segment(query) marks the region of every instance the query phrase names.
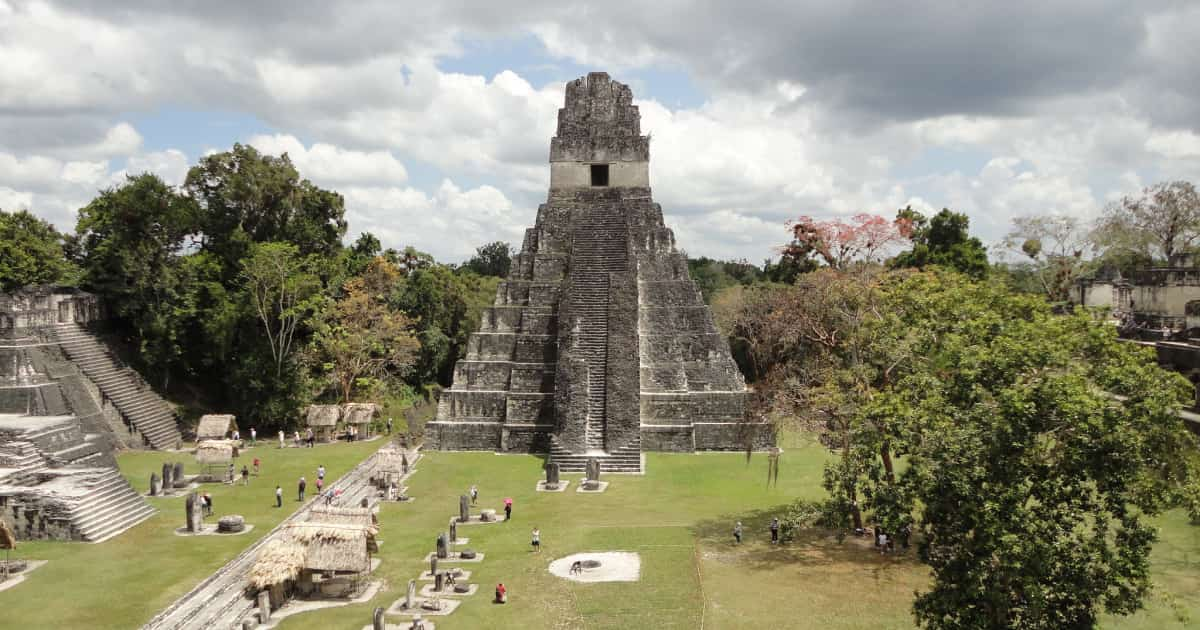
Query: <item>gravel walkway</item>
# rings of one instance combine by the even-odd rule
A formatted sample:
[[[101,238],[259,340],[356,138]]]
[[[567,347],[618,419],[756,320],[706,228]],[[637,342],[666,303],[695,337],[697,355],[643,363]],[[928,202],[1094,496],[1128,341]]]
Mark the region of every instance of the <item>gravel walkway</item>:
[[[261,547],[275,537],[286,524],[305,520],[319,497],[314,497],[260,540],[248,548],[144,625],[142,630],[240,630],[242,620],[251,617],[256,609],[256,602],[246,595],[247,577]],[[331,482],[328,486],[345,489],[339,504],[356,507],[364,496],[370,496],[374,505],[373,491],[368,482],[374,467],[375,458],[374,453],[338,480]],[[410,473],[419,456],[417,449],[409,450]]]

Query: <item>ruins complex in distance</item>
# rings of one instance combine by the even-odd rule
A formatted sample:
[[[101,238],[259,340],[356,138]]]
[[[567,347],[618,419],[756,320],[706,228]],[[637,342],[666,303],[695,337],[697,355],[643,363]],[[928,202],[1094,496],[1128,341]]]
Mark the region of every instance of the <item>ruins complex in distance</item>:
[[[566,85],[565,106],[559,110],[557,133],[550,146],[551,183],[547,202],[539,206],[535,226],[529,229],[508,278],[500,284],[494,305],[484,311],[480,330],[471,337],[466,357],[456,364],[452,387],[442,393],[436,420],[425,426],[428,445],[444,450],[491,450],[505,452],[548,452],[564,471],[582,471],[587,457],[596,457],[606,471],[642,471],[642,450],[667,451],[726,450],[769,447],[774,437],[766,424],[745,423],[746,385],[689,272],[685,255],[676,249],[673,232],[664,225],[661,207],[652,200],[649,184],[649,137],[641,134],[639,113],[628,86],[611,80],[606,73],[591,73]]]

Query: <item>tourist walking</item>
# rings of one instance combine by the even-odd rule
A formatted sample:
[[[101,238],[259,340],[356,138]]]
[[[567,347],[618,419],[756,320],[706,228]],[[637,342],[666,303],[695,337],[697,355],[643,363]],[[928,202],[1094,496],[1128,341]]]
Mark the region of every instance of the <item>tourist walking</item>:
[[[512,508],[512,498],[505,498],[504,500],[505,520],[507,521],[511,518]]]
[[[241,472],[242,480],[244,486],[248,486],[249,476],[249,468],[244,464]]]
[[[202,495],[202,499],[203,509],[206,516],[212,516],[213,512],[213,502],[212,498],[210,494],[206,492]]]
[[[257,437],[257,435],[256,428],[252,427],[250,431],[251,440],[251,444],[252,446],[256,445]]]
[[[495,592],[496,602],[502,604],[507,602],[507,591],[503,583],[498,583]]]
[[[735,539],[735,544],[741,544],[742,540],[743,527],[741,522],[737,521],[734,528],[733,532]]]
[[[239,441],[240,439],[240,434],[238,430],[234,429],[231,436],[233,441]]]
[[[325,468],[323,464],[318,466],[317,471],[317,476],[318,480],[323,480],[325,476],[326,472]]]
[[[253,472],[256,477],[260,474],[261,460],[256,456],[253,460]]]
[[[312,429],[310,427],[306,432],[306,437],[309,449],[315,447],[315,435]]]
[[[391,416],[387,420],[386,424],[386,428],[387,434],[391,435],[393,423]]]
[[[281,449],[285,448],[285,432],[281,429],[278,434],[279,446],[280,450]]]
[[[880,533],[880,545],[879,547],[881,555],[885,554],[889,549],[889,536],[885,533]]]
[[[773,518],[770,525],[771,539],[772,544],[777,544],[779,541],[779,518]]]
[[[276,498],[276,507],[281,509],[282,505],[283,499],[282,500],[283,492],[281,486],[277,485],[275,492]]]
[[[535,526],[532,531],[531,545],[534,552],[540,553],[541,550],[540,545],[540,530]]]
[[[476,485],[472,485],[469,490],[469,494],[471,499],[471,503],[473,507],[477,502],[478,494],[478,490]]]
[[[298,483],[298,501],[302,502],[305,500],[306,484],[307,486],[306,480],[303,476],[301,476]]]
[[[318,495],[322,492],[323,486],[324,486],[322,477],[321,479],[319,476],[316,482],[316,488]]]

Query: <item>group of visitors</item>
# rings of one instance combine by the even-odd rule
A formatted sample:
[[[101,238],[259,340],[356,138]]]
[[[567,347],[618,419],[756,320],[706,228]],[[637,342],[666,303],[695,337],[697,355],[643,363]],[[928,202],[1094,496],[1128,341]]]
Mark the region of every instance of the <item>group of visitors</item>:
[[[768,528],[770,532],[771,540],[771,544],[779,544],[780,522],[778,518],[773,518],[770,523]],[[742,544],[744,529],[741,521],[736,521],[733,530],[733,535],[735,540],[735,544]]]

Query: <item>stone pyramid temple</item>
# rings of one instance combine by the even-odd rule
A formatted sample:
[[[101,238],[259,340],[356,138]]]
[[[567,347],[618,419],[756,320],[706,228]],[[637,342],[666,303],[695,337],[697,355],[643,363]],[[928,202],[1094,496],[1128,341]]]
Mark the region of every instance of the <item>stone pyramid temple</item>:
[[[728,348],[688,271],[685,255],[676,249],[673,232],[664,225],[661,207],[653,201],[649,184],[649,137],[641,134],[639,112],[629,87],[600,72],[569,82],[550,151],[551,181],[547,202],[541,205],[507,279],[500,284],[494,305],[484,312],[480,330],[470,338],[467,356],[456,365],[452,387],[442,393],[436,420],[425,426],[429,446],[445,450],[492,450],[502,452],[547,452],[563,471],[582,471],[588,457],[597,457],[604,471],[641,472],[643,450],[662,451],[729,450],[770,446],[772,435],[765,425],[745,423],[746,387]]]

